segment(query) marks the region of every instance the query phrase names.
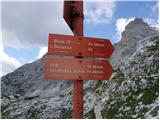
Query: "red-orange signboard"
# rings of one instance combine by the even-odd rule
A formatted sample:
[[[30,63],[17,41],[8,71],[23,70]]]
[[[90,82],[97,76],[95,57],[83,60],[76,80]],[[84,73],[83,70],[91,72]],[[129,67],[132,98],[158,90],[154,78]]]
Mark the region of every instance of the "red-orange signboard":
[[[73,8],[72,4],[73,6],[73,1],[66,1],[64,0],[63,14],[63,17],[70,28],[72,31],[73,27],[72,24],[73,20],[71,20],[73,12]]]
[[[46,58],[45,63],[45,79],[48,80],[108,80],[112,73],[112,68],[110,64],[107,60],[93,60],[87,59],[69,58]]]
[[[114,50],[114,49],[110,41],[106,39],[94,38],[78,36],[65,35],[53,34],[49,34],[49,39],[48,54],[58,54],[70,56],[80,56],[87,57],[104,58],[109,58],[113,52]]]

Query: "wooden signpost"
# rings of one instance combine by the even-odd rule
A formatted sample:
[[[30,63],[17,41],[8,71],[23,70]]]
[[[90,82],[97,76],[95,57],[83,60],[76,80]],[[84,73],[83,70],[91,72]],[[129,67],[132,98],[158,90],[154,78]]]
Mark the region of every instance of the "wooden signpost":
[[[114,50],[114,49],[110,41],[106,39],[93,38],[89,37],[75,36],[65,35],[53,34],[49,34],[48,53],[49,54],[59,54],[69,56],[81,56],[86,57],[103,58],[109,58]]]
[[[48,54],[51,55],[63,55],[63,58],[61,57],[57,58],[53,57],[49,57],[45,59],[45,67],[44,76],[46,80],[73,80],[73,118],[76,119],[82,119],[83,117],[83,80],[108,80],[112,73],[112,68],[110,64],[107,60],[98,60],[94,58],[110,58],[112,53],[113,53],[114,49],[110,41],[106,39],[83,37],[83,1],[64,1],[64,10],[63,15],[65,20],[75,35],[73,36],[67,35],[53,34],[49,34],[48,41],[49,39],[48,46]],[[65,58],[64,56],[74,56],[74,58]]]
[[[110,64],[107,60],[91,60],[87,59],[69,58],[47,58],[45,62],[45,79],[54,80],[108,80],[112,73],[112,68]]]

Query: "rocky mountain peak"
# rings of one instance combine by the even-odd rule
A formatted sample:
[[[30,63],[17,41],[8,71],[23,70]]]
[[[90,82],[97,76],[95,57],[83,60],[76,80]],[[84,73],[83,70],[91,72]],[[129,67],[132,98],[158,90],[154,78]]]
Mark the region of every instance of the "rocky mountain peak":
[[[150,26],[145,22],[143,21],[144,20],[140,18],[136,18],[128,24],[125,29],[128,30],[126,29],[131,29],[135,28],[135,27],[141,25],[139,26],[148,27]],[[137,26],[135,26],[135,25],[136,25]]]
[[[112,61],[111,61],[113,66],[115,67],[120,66],[124,63],[126,58],[130,57],[135,51],[137,48],[138,43],[144,39],[158,35],[158,31],[153,28],[150,26],[140,18],[136,18],[128,24],[125,28],[125,29],[121,34],[122,36],[121,41],[114,45],[114,46],[116,49],[112,56]]]
[[[125,31],[122,32],[122,41],[126,42],[128,39],[131,41],[135,40],[133,41],[137,42],[137,40],[141,40],[141,39],[146,37],[153,36],[157,35],[158,31],[154,29],[150,26],[149,27],[148,23],[144,22],[143,19],[139,18],[136,18],[128,24],[125,28]]]

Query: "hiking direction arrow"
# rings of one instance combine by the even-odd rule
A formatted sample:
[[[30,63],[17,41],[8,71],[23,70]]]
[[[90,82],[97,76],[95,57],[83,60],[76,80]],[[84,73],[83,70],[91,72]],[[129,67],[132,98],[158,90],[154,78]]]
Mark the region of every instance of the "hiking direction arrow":
[[[49,39],[48,54],[58,54],[69,56],[81,56],[86,57],[103,58],[109,58],[113,52],[114,50],[114,49],[110,41],[106,39],[94,38],[89,37],[75,36],[67,35],[53,34],[49,34]]]
[[[45,79],[54,80],[108,80],[112,73],[112,68],[109,62],[105,60],[91,60],[87,59],[69,58],[47,58],[45,62]]]

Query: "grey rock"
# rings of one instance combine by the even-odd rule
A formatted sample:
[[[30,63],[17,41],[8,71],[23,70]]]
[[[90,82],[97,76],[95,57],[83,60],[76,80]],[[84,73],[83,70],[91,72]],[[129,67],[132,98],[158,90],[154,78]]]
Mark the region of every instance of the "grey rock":
[[[9,99],[14,99],[16,98],[12,95],[8,96]]]

